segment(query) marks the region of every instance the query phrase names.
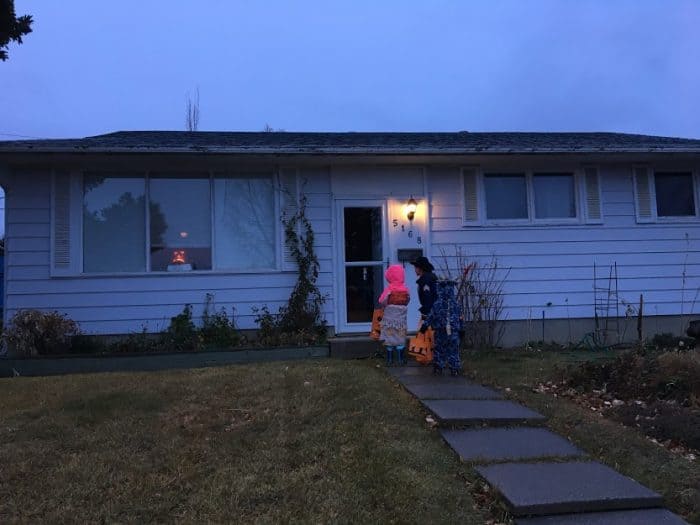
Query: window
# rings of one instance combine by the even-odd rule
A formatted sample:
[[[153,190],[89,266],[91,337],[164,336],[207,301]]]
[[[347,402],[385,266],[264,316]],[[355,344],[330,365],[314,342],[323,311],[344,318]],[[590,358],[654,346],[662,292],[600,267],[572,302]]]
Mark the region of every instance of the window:
[[[540,219],[555,219],[576,218],[576,206],[574,178],[572,174],[556,174],[552,173],[542,174],[535,173],[533,176],[533,186],[535,210],[535,218]]]
[[[84,248],[83,267],[85,272],[93,273],[106,272],[137,272],[146,270],[145,231],[145,180],[141,178],[116,178],[90,174],[85,174],[83,180],[83,244]]]
[[[695,192],[692,173],[688,172],[656,172],[654,176],[656,199],[657,217],[680,217],[695,216],[696,214],[694,194]]]
[[[209,178],[189,179],[158,177],[149,180],[150,253],[151,271],[208,270],[212,268],[211,245],[211,192]]]
[[[526,177],[522,174],[486,174],[485,179],[486,209],[488,219],[528,219],[528,211]]]
[[[528,172],[526,173],[484,173],[483,178],[485,216],[488,221],[505,220],[509,221],[534,222],[570,221],[578,219],[576,179],[573,173]],[[466,183],[466,177],[471,176],[464,172],[465,180],[465,192],[477,187],[473,182]],[[465,202],[469,205],[468,196],[465,195]]]
[[[653,170],[646,166],[641,165],[633,167],[636,219],[638,223],[652,223],[658,221],[673,221],[696,220],[698,216],[698,192],[696,176],[691,170]]]
[[[276,263],[275,240],[275,219],[274,196],[271,178],[216,178],[214,182],[214,223],[216,243],[215,262],[217,268],[228,269],[242,269],[273,268]]]
[[[242,270],[273,269],[277,266],[278,224],[273,180],[271,174],[217,174],[212,177],[206,174],[183,177],[169,174],[154,174],[148,177],[138,176],[87,173],[83,177],[82,194],[82,267],[84,273],[213,270]]]

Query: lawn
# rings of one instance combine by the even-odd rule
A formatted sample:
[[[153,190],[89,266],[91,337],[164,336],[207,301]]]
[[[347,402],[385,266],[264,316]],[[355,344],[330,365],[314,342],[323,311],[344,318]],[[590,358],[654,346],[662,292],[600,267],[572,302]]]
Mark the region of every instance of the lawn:
[[[318,360],[151,373],[75,375],[61,377],[0,379],[0,522],[218,522],[487,523],[490,518],[487,508],[477,505],[469,490],[481,486],[472,473],[426,424],[419,403],[389,379],[375,361],[358,362]]]
[[[624,426],[603,416],[600,410],[595,411],[570,399],[563,398],[537,386],[561,378],[560,370],[564,367],[592,360],[608,360],[616,357],[614,353],[575,351],[538,352],[514,351],[469,352],[465,356],[465,365],[468,374],[479,381],[509,389],[507,395],[546,415],[549,419],[548,424],[552,429],[569,439],[592,456],[662,494],[669,508],[692,523],[700,523],[700,459],[688,459],[681,454],[672,452],[652,441],[637,428]]]

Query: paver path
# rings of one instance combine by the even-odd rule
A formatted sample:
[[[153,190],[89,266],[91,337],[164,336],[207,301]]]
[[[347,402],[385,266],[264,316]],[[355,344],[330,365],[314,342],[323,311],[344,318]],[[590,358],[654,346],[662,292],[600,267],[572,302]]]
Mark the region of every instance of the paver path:
[[[660,524],[676,525],[686,523],[678,516],[661,507],[661,496],[631,479],[598,462],[585,460],[585,454],[562,437],[544,428],[531,427],[547,419],[540,414],[516,403],[502,399],[501,394],[493,389],[476,384],[462,377],[441,377],[432,375],[432,368],[419,366],[389,368],[389,373],[432,412],[442,427],[440,431],[445,440],[465,461],[486,463],[475,467],[477,472],[502,495],[519,525],[623,525]],[[476,424],[487,425],[481,428],[454,428]],[[505,423],[511,425],[506,428],[492,428]]]

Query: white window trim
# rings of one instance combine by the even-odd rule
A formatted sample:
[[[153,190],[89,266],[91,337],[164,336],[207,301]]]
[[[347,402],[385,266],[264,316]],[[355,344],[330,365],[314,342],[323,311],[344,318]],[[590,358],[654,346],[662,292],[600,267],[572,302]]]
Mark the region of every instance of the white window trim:
[[[699,170],[690,168],[655,166],[647,169],[650,176],[650,191],[652,219],[653,222],[662,223],[691,223],[700,221],[700,183]],[[656,176],[657,172],[670,172],[681,173],[686,172],[691,175],[691,181],[693,185],[694,208],[694,215],[682,216],[658,216],[658,206],[656,198]]]
[[[211,202],[210,211],[212,224],[211,239],[212,261],[212,270],[195,270],[184,272],[150,271],[150,216],[149,209],[151,172],[145,170],[138,173],[145,181],[146,206],[144,212],[146,217],[145,229],[146,270],[137,272],[84,272],[83,265],[84,253],[83,230],[83,215],[82,211],[83,201],[83,173],[88,171],[70,171],[70,190],[71,194],[70,227],[71,270],[58,272],[54,270],[53,260],[55,219],[54,214],[54,199],[52,195],[51,203],[51,278],[77,277],[90,279],[95,278],[124,277],[165,276],[171,277],[187,275],[220,275],[243,274],[270,274],[282,272],[282,255],[283,247],[278,241],[275,246],[275,267],[269,268],[243,269],[219,268],[215,267],[215,232],[214,223],[215,219],[213,199],[215,171],[207,170],[210,187],[210,196]],[[270,169],[269,176],[272,184],[273,192],[275,218],[279,219],[281,206],[279,192],[275,190],[278,180],[278,169]],[[279,220],[275,220],[275,229],[274,238],[279,239],[282,228]],[[55,190],[52,182],[52,194]]]
[[[482,168],[477,171],[477,186],[479,205],[480,224],[488,226],[542,226],[582,224],[585,219],[582,207],[581,188],[582,184],[580,170],[554,169],[501,170],[497,168],[486,170]],[[528,217],[519,219],[489,219],[487,215],[485,179],[488,174],[501,175],[524,175],[526,184]],[[535,174],[569,174],[573,176],[574,184],[574,196],[576,212],[576,216],[571,218],[535,218],[534,186],[533,181]],[[464,200],[464,183],[462,175],[462,214],[464,217],[466,204]],[[472,221],[465,221],[464,225],[474,225]]]

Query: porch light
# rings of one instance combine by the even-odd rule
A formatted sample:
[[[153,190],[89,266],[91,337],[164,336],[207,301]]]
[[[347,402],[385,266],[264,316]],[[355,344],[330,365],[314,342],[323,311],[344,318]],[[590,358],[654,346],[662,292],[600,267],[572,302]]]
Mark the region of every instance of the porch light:
[[[413,198],[412,194],[407,203],[406,209],[407,213],[407,218],[409,221],[413,221],[417,207],[417,201]]]

